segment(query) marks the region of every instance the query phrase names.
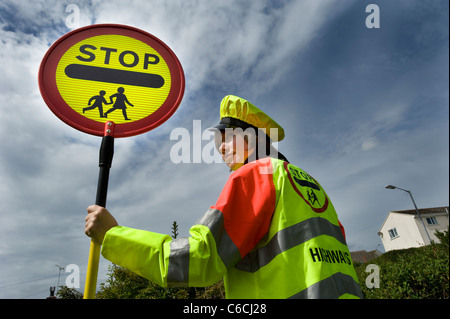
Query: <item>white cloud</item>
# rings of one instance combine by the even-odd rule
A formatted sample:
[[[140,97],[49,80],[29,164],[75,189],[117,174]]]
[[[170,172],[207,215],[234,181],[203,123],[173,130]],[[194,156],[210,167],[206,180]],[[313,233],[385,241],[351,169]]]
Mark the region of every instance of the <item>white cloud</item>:
[[[372,149],[376,147],[378,144],[377,140],[374,138],[370,138],[365,140],[364,140],[361,146],[361,147],[363,151],[367,151]]]
[[[247,2],[237,1],[217,2],[201,0],[202,1],[169,1],[130,1],[127,10],[121,10],[122,3],[118,1],[96,2],[93,8],[96,18],[96,23],[121,23],[128,24],[132,20],[132,25],[143,29],[155,35],[171,46],[180,59],[186,70],[188,89],[196,91],[205,84],[229,82],[237,88],[243,84],[256,94],[273,85],[288,70],[290,57],[306,45],[336,6],[336,2],[298,1],[288,2],[279,8],[273,7],[273,1],[257,1]]]

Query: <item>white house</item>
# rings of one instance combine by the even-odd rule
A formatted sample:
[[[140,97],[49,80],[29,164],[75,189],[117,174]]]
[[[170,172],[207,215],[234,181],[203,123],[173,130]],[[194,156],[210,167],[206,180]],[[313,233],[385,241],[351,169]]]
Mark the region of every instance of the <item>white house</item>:
[[[445,207],[425,208],[419,209],[420,219],[415,209],[411,210],[395,211],[390,211],[387,216],[378,234],[380,236],[386,252],[391,250],[411,248],[412,247],[418,247],[430,244],[430,240],[436,242],[440,241],[435,235],[435,231],[441,231],[448,230],[449,224],[449,206]]]

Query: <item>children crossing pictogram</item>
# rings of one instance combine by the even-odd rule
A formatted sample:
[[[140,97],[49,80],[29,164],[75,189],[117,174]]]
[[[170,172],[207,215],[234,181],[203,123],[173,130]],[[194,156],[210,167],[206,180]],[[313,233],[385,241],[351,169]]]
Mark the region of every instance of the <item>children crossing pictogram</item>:
[[[124,92],[125,91],[123,87],[119,87],[116,91],[118,92],[110,96],[110,104],[112,104],[113,100],[115,97],[115,101],[113,107],[107,111],[104,115],[107,119],[107,115],[115,110],[120,109],[121,109],[125,120],[132,120],[127,117],[126,109],[127,109],[126,103],[127,104],[133,107],[134,105],[129,102]]]
[[[91,105],[92,101],[94,101],[94,105],[84,108],[83,109],[83,115],[87,111],[92,110],[98,107],[100,118],[107,118],[108,114],[116,110],[121,109],[125,120],[129,121],[132,119],[128,118],[126,110],[127,108],[126,103],[130,106],[134,107],[134,105],[130,103],[124,93],[125,89],[123,87],[119,87],[116,93],[110,96],[110,102],[108,103],[105,98],[106,91],[102,90],[98,93],[100,94],[94,96],[89,99],[88,105]],[[108,105],[113,104],[112,108],[107,111],[103,114],[103,104]],[[115,98],[115,102],[113,102],[113,98]]]
[[[91,110],[97,108],[98,108],[99,112],[99,116],[102,118],[105,117],[103,113],[103,104],[107,105],[112,103],[109,103],[105,100],[104,95],[107,93],[103,90],[102,89],[99,93],[99,95],[96,95],[90,98],[88,102],[88,105],[91,105],[91,102],[94,101],[94,103],[93,105],[89,107],[83,108],[83,113],[84,115],[85,111]]]

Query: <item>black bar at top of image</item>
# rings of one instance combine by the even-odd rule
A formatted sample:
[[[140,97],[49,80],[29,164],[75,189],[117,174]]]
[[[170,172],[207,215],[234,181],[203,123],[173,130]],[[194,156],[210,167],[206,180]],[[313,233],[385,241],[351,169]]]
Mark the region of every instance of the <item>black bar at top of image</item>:
[[[155,74],[151,74],[124,70],[120,70],[100,67],[77,64],[70,64],[65,69],[65,73],[68,77],[76,79],[87,80],[111,83],[138,86],[152,88],[161,88],[164,84],[164,80],[162,76]]]

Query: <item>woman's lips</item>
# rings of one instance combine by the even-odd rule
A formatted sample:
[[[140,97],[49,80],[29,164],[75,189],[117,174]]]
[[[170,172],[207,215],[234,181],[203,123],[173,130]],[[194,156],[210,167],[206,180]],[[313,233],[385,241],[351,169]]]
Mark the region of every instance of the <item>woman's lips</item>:
[[[224,161],[227,163],[231,163],[233,160],[233,156],[234,158],[233,154],[229,154],[229,155],[224,156]]]

